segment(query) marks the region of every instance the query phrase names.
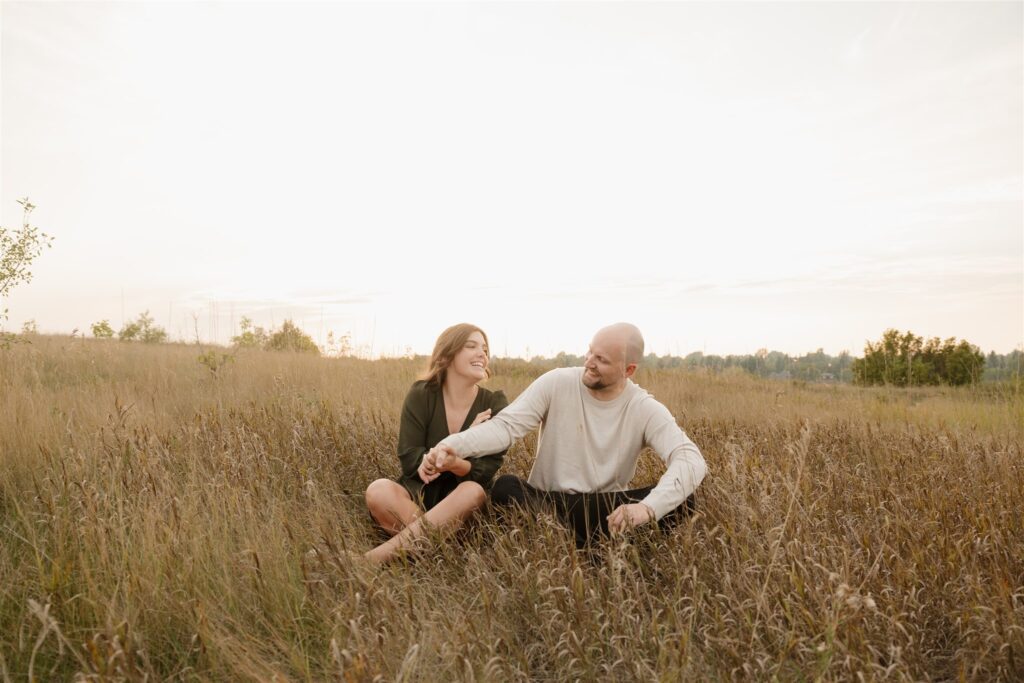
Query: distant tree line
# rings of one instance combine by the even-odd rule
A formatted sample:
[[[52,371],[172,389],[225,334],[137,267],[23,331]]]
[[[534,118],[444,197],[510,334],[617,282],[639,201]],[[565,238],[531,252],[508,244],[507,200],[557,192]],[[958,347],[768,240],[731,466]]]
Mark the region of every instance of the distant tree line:
[[[908,331],[904,333],[891,329],[885,331],[878,342],[866,342],[863,358],[855,358],[846,350],[833,357],[821,349],[798,356],[762,348],[753,354],[735,355],[704,354],[698,350],[685,356],[646,354],[642,366],[653,369],[682,368],[719,372],[736,369],[764,378],[816,382],[841,382],[868,385],[908,386],[973,384],[982,381],[1024,381],[1024,351],[1018,349],[1006,354],[991,352],[986,356],[977,347],[964,340],[931,338],[927,340]],[[352,354],[351,338],[347,334],[337,338],[331,332],[323,350],[291,320],[285,320],[279,329],[270,330],[254,325],[251,319],[242,317],[239,334],[232,337],[231,342],[236,349],[259,349],[345,356]],[[560,352],[552,358],[536,356],[528,360],[513,358],[494,358],[495,370],[503,373],[536,376],[551,368],[582,366],[584,356]],[[146,311],[125,325],[116,334],[122,341],[166,342],[167,334]],[[107,319],[91,325],[93,336],[111,339],[115,334]]]
[[[832,381],[868,385],[887,384],[895,386],[945,385],[961,385],[984,381],[1021,381],[1024,377],[1024,351],[1015,350],[1007,354],[990,353],[985,357],[977,347],[965,341],[932,339],[926,340],[909,332],[902,334],[894,330],[887,330],[880,341],[866,344],[863,358],[855,358],[845,350],[834,356],[826,353],[821,349],[798,356],[762,348],[753,354],[737,355],[719,355],[694,352],[684,356],[647,354],[642,367],[658,369],[669,368],[703,369],[716,373],[736,368],[764,378],[818,382]],[[536,357],[523,362],[537,370],[583,365],[583,356],[561,352],[552,358]],[[502,359],[502,367],[513,372],[518,369],[512,359]]]
[[[993,351],[986,356],[986,364],[983,379],[987,381],[1012,381],[1021,382],[1024,378],[1024,351],[1017,349],[1007,354],[997,354]]]
[[[242,317],[239,334],[231,338],[231,344],[237,348],[256,348],[265,350],[290,351],[319,354],[320,349],[309,335],[304,332],[291,320],[285,320],[279,329],[268,331],[264,327],[254,326],[251,319]],[[168,335],[165,329],[156,325],[149,311],[145,311],[136,319],[125,324],[115,335],[122,341],[141,341],[145,343],[163,343],[168,341]],[[115,333],[108,319],[91,324],[91,331],[94,337],[102,339],[114,338]],[[331,334],[328,341],[336,344]],[[347,343],[347,338],[342,338],[342,342]]]
[[[854,360],[846,350],[835,356],[831,356],[819,348],[817,351],[794,357],[782,352],[762,349],[753,354],[737,355],[725,355],[707,354],[697,351],[685,356],[646,354],[641,367],[655,369],[680,368],[709,370],[715,373],[735,368],[761,377],[810,381],[852,381],[851,365]],[[582,356],[561,352],[553,358],[534,357],[529,363],[545,367],[570,367],[583,365],[584,360]]]

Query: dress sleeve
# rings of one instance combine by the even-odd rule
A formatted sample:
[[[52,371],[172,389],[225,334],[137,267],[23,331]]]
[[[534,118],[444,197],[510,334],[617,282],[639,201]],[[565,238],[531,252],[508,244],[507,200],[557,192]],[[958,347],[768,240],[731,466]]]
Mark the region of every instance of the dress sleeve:
[[[499,452],[475,458],[469,459],[471,470],[459,481],[474,481],[484,487],[488,487],[495,474],[502,464],[507,448]],[[503,409],[508,406],[508,399],[502,391],[492,393],[490,405],[492,419]]]
[[[422,387],[414,386],[407,395],[403,405],[400,421],[398,444],[398,455],[401,465],[402,474],[407,477],[415,476],[424,455],[427,451],[427,427],[429,423],[428,403],[426,393]]]

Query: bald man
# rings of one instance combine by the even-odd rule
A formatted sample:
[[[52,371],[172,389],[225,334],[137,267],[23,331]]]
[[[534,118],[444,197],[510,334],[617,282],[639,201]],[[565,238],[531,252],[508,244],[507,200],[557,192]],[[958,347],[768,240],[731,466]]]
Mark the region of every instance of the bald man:
[[[527,482],[509,474],[500,477],[492,487],[492,500],[499,505],[518,504],[530,510],[548,504],[573,528],[578,546],[584,546],[601,534],[621,532],[650,522],[668,526],[693,509],[693,493],[706,474],[706,464],[699,450],[680,428],[668,409],[631,380],[645,351],[643,337],[635,325],[620,323],[600,329],[592,339],[583,368],[554,369],[535,380],[515,401],[489,421],[443,439],[425,458],[427,480],[454,466],[457,460],[507,450],[514,440],[541,426],[536,458]],[[650,446],[666,464],[666,471],[655,487],[626,489],[635,474],[638,457],[644,446]]]

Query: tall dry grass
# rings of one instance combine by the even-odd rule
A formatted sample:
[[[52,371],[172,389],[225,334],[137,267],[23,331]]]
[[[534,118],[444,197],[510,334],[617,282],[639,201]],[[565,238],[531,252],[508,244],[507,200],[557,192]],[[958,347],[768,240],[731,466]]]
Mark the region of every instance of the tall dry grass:
[[[789,680],[1018,680],[1024,677],[1024,401],[1014,392],[958,390],[898,391],[766,382],[745,376],[644,372],[638,380],[671,409],[708,459],[710,474],[700,490],[698,515],[669,535],[649,530],[581,554],[553,519],[486,516],[451,540],[434,539],[419,559],[374,573],[349,565],[344,550],[364,550],[377,540],[359,495],[371,479],[396,474],[397,411],[419,367],[409,361],[333,360],[259,352],[239,356],[215,377],[197,361],[195,348],[43,337],[0,354],[0,679],[7,680],[529,680],[776,679]],[[516,396],[538,371],[521,363],[501,362],[490,384]],[[512,449],[504,471],[526,475],[533,439]],[[655,481],[660,463],[646,453],[636,483]],[[333,549],[321,563],[305,559],[313,544]]]

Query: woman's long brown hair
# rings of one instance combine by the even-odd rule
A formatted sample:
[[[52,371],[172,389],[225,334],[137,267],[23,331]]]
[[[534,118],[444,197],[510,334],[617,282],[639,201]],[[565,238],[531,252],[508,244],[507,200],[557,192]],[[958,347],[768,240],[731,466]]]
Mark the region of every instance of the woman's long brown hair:
[[[446,378],[447,370],[456,355],[464,346],[469,338],[474,332],[478,332],[482,335],[489,354],[490,347],[487,335],[482,329],[474,325],[466,323],[459,323],[444,330],[438,337],[433,350],[427,372],[419,378],[436,387],[442,387]],[[489,366],[486,370],[487,378],[491,375]]]

